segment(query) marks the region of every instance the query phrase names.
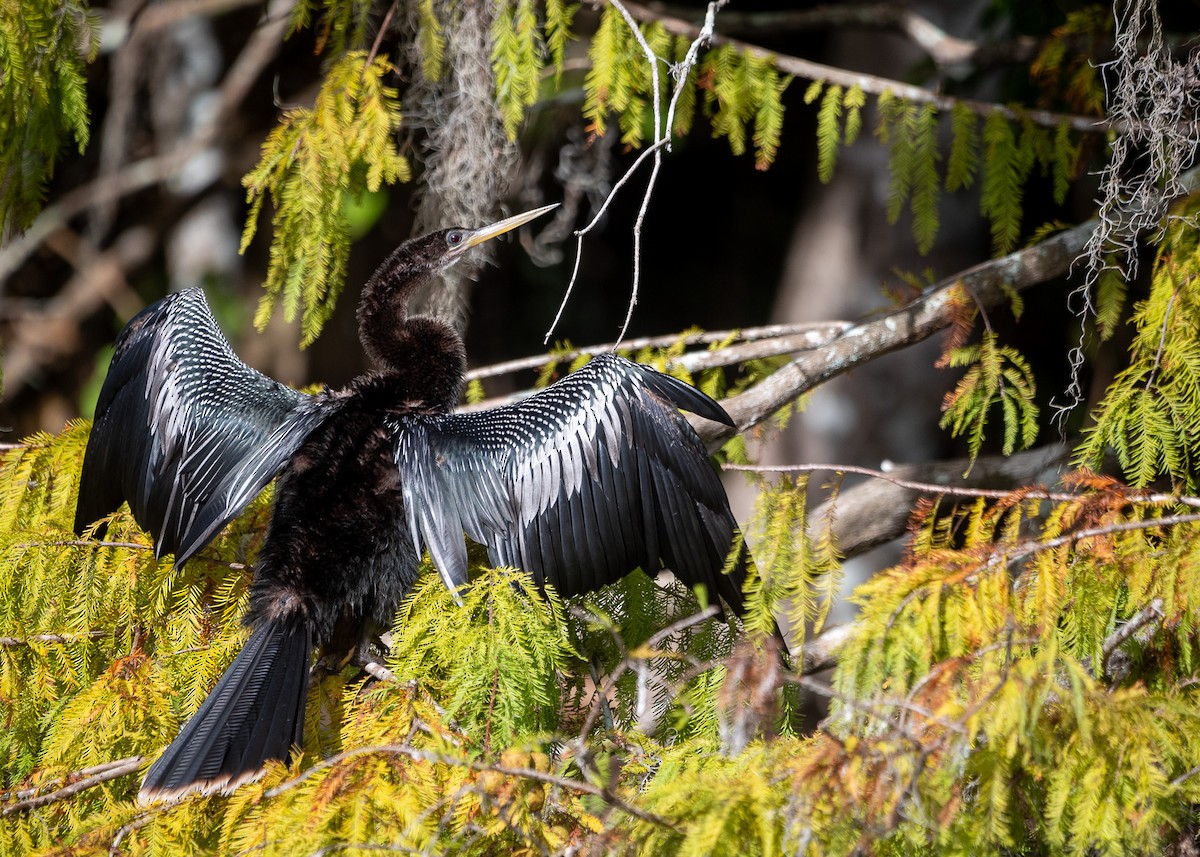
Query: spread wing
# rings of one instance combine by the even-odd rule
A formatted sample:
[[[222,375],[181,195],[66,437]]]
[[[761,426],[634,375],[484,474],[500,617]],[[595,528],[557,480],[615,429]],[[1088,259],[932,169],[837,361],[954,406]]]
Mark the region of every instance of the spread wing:
[[[392,423],[409,524],[417,547],[427,547],[446,584],[452,589],[467,583],[467,556],[462,533],[487,546],[492,563],[523,568],[540,584],[547,582],[567,596],[596,589],[640,567],[652,576],[664,564],[689,585],[700,583],[740,613],[747,555],[744,547],[730,574],[722,574],[737,528],[727,498],[702,444],[677,407],[730,425],[730,419],[715,401],[682,382],[613,355],[604,355],[525,401],[482,412],[436,416],[400,416]]]
[[[101,391],[82,471],[75,523],[77,533],[127,500],[138,523],[154,536],[157,556],[172,552],[181,565],[245,508],[260,490],[279,472],[307,436],[336,406],[330,399],[301,394],[248,367],[233,352],[216,323],[200,289],[172,294],[141,311],[123,330]]]

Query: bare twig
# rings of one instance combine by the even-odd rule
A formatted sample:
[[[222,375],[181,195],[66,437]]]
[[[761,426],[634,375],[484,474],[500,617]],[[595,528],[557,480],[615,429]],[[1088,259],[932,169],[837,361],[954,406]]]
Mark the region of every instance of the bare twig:
[[[722,15],[722,27],[748,34],[774,35],[782,31],[796,31],[855,27],[864,29],[896,31],[906,36],[939,66],[963,65],[973,60],[986,46],[950,35],[927,18],[912,9],[893,3],[846,3],[842,4],[825,4],[812,8],[746,12],[730,11]],[[1020,42],[1026,49],[1022,55],[1029,55],[1037,44],[1035,40],[1027,38]],[[674,17],[686,16],[686,10],[670,10]]]
[[[1100,674],[1109,676],[1115,685],[1121,683],[1125,678],[1129,670],[1129,658],[1121,652],[1121,647],[1129,640],[1150,626],[1160,624],[1164,617],[1164,600],[1156,597],[1146,606],[1132,616],[1104,640],[1101,655]],[[1090,659],[1085,659],[1084,666],[1091,672]]]
[[[1054,491],[1032,486],[1046,471],[1056,469],[1065,462],[1070,450],[1063,444],[1055,444],[1007,456],[984,456],[973,461],[961,459],[895,467],[887,472],[848,465],[803,465],[763,466],[724,465],[730,471],[765,473],[833,472],[862,474],[890,484],[865,483],[840,491],[835,501],[827,501],[812,511],[808,519],[810,535],[815,541],[830,535],[845,559],[904,535],[913,500],[919,495],[1059,502],[1085,502],[1095,493]],[[1130,490],[1122,495],[1123,502],[1145,506],[1182,506],[1200,509],[1200,497],[1171,493]]]
[[[807,520],[809,537],[816,541],[831,539],[842,558],[850,558],[905,535],[913,503],[921,495],[1004,498],[1017,497],[1062,501],[1078,500],[1085,496],[1027,487],[1043,478],[1046,471],[1059,466],[1066,458],[1068,450],[1065,445],[1056,444],[1008,456],[984,456],[972,461],[965,459],[897,466],[886,472],[861,467],[813,465],[773,467],[748,467],[727,465],[727,469],[760,472],[822,472],[857,473],[873,477],[873,481],[845,488],[812,510]],[[1178,502],[1178,497],[1163,495],[1162,502]]]
[[[695,372],[743,363],[747,361],[792,354],[816,349],[832,341],[840,331],[851,325],[834,321],[823,329],[819,326],[807,332],[753,341],[714,350],[693,351],[666,361],[666,369],[680,368],[688,372]],[[462,406],[458,409],[463,412],[482,410],[524,399],[535,393],[535,389],[525,389],[502,396]],[[564,354],[529,358],[509,364],[540,365],[573,358]],[[580,353],[602,353],[598,351],[587,350],[579,352],[567,352],[576,356]],[[679,338],[663,337],[671,342]]]
[[[1114,653],[1139,630],[1154,622],[1161,621],[1164,616],[1164,601],[1160,598],[1156,598],[1148,605],[1133,616],[1111,634],[1104,642],[1102,650],[1105,665]]]
[[[576,257],[571,278],[558,311],[543,341],[548,342],[559,320],[576,281],[582,256],[583,237],[594,228],[619,190],[648,157],[653,157],[653,164],[634,226],[634,266],[631,296],[626,315],[617,339],[618,345],[627,331],[638,296],[640,277],[641,243],[641,230],[661,165],[663,149],[670,149],[675,112],[680,98],[687,84],[688,75],[696,63],[699,51],[711,41],[717,13],[729,0],[714,0],[708,4],[704,25],[691,34],[693,40],[682,61],[671,69],[675,84],[664,122],[660,100],[658,64],[665,61],[655,55],[622,0],[608,0],[621,14],[637,40],[649,64],[652,80],[654,140],[640,155],[613,188],[592,221],[585,227],[575,233],[577,238]]]
[[[354,757],[373,754],[405,756],[417,761],[463,767],[478,772],[494,772],[509,776],[519,777],[598,797],[630,815],[653,824],[673,829],[673,825],[668,820],[630,805],[609,789],[584,780],[577,780],[530,768],[501,765],[454,756],[404,745],[373,745],[347,750],[319,762],[296,777],[266,791],[263,797],[273,798],[293,788],[317,773],[335,766]]]
[[[642,647],[652,649],[674,634],[700,623],[719,614],[720,610],[716,605],[710,605],[696,613],[685,616],[660,630],[646,640]]]
[[[124,765],[135,757],[126,757],[128,758],[106,762],[66,774],[42,783],[37,787],[29,788],[17,791],[0,793],[0,801],[20,800],[34,796],[44,789],[61,783],[74,781],[94,775],[99,774]]]
[[[685,345],[714,344],[728,340],[743,343],[793,336],[805,337],[806,347],[817,347],[826,341],[836,332],[850,326],[849,322],[831,321],[793,324],[777,324],[736,330],[706,331],[696,333],[663,335],[624,340],[618,346],[625,350],[666,347],[681,342]],[[477,368],[466,372],[466,380],[480,380],[526,370],[538,369],[550,363],[571,360],[582,355],[596,355],[617,350],[618,343],[611,342],[530,356]],[[703,354],[709,354],[714,352],[697,352]]]
[[[118,854],[121,843],[127,835],[147,825],[155,818],[158,813],[153,810],[147,810],[137,814],[135,817],[125,824],[119,829],[114,837],[109,849],[110,854]]]
[[[1045,541],[1031,540],[1020,544],[1010,551],[1001,550],[992,555],[984,565],[989,567],[1001,564],[1010,565],[1021,561],[1034,554],[1066,545],[1073,545],[1086,539],[1126,532],[1167,527],[1200,522],[1200,513],[1117,522],[1075,531]]]
[[[384,36],[388,30],[397,8],[398,0],[393,0],[379,26],[378,31],[370,49],[365,65],[370,66],[378,54]]]
[[[652,103],[655,139],[656,144],[653,148],[653,164],[633,228],[634,248],[632,289],[626,315],[617,339],[618,344],[624,337],[638,299],[641,258],[641,236],[645,217],[662,163],[662,148],[669,146],[670,129],[662,124],[658,65],[662,61],[652,50],[637,24],[620,0],[608,0],[624,18],[645,56],[651,72]],[[686,71],[677,82],[676,93],[681,90],[686,81]],[[706,38],[702,35],[695,40],[697,44]],[[664,145],[656,145],[661,141]]]
[[[135,756],[80,771],[63,778],[71,784],[51,792],[26,798],[4,807],[0,812],[0,817],[6,817],[17,812],[36,808],[69,798],[85,790],[133,772],[137,771],[143,762],[144,756]]]
[[[74,642],[83,639],[95,639],[105,636],[108,632],[101,630],[90,630],[85,632],[47,633],[38,634],[23,638],[9,637],[0,637],[0,647],[25,647],[43,643],[54,644],[64,644]]]
[[[548,343],[559,321],[576,282],[581,262],[584,237],[593,230],[604,215],[620,190],[632,177],[639,167],[666,143],[660,140],[654,142],[641,152],[630,167],[613,186],[590,222],[575,233],[577,239],[576,256],[571,277],[559,308],[544,338],[544,343]]]
[[[860,711],[872,717],[909,741],[916,746],[922,746],[921,738],[898,721],[893,715],[895,711],[907,712],[911,711],[954,732],[965,733],[965,726],[940,716],[926,707],[913,703],[909,700],[896,698],[879,698],[869,702],[849,696],[821,682],[803,674],[782,673],[783,682],[797,685],[814,694],[839,701],[848,708]]]
[[[1019,497],[1025,499],[1040,499],[1065,502],[1080,499],[1085,495],[1066,492],[1053,492],[1036,488],[1013,490],[972,487],[907,479],[896,469],[886,471],[861,466],[816,464],[790,465],[749,465],[727,464],[722,467],[729,471],[760,473],[814,473],[818,472],[851,473],[869,476],[918,493],[977,498],[997,499]],[[962,459],[949,462],[937,462],[931,465],[908,465],[904,472],[922,471],[933,477],[945,477],[945,469],[953,473],[963,470],[970,464],[969,460]],[[1066,451],[1062,446],[1050,447],[1052,461],[1060,459]],[[1180,502],[1181,498],[1174,495],[1161,495],[1170,502]],[[1039,458],[1044,456],[1046,450],[1038,450]],[[1011,460],[1012,456],[1002,456],[1003,461]]]

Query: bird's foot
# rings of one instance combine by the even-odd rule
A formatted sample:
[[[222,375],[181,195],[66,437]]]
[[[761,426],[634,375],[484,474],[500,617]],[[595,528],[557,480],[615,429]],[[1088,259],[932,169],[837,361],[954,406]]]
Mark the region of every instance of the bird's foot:
[[[370,660],[357,664],[373,678],[380,681],[385,681],[392,682],[397,681],[396,676],[387,668],[377,661]]]
[[[363,669],[368,675],[377,680],[393,682],[397,680],[395,675],[379,661],[374,650],[374,639],[368,636],[362,639],[350,657],[350,663]]]

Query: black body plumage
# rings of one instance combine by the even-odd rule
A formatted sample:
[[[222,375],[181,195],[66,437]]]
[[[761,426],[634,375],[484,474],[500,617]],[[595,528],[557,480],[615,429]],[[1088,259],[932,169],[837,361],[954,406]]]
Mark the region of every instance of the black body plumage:
[[[521,567],[567,596],[597,588],[640,566],[653,573],[664,564],[688,584],[702,584],[739,612],[747,558],[744,548],[730,575],[721,573],[737,527],[702,444],[677,408],[729,424],[721,406],[686,384],[615,356],[603,355],[530,399],[488,411],[454,415],[466,368],[461,339],[440,320],[407,317],[407,301],[416,287],[461,256],[463,250],[536,216],[541,210],[479,230],[450,229],[409,241],[387,259],[365,287],[359,313],[360,339],[379,368],[342,389],[310,396],[296,392],[247,367],[233,354],[198,290],[173,294],[143,311],[122,332],[103,388],[81,478],[75,530],[80,531],[127,500],[138,522],[154,536],[158,554],[174,552],[178,564],[192,556],[277,476],[275,505],[251,589],[250,639],[205,702],[147,774],[141,796],[147,799],[197,791],[227,790],[258,775],[265,760],[283,758],[301,739],[311,651],[318,646],[336,660],[390,624],[399,602],[415,583],[420,554],[427,548],[447,587],[467,584],[466,535],[486,546],[492,564]]]

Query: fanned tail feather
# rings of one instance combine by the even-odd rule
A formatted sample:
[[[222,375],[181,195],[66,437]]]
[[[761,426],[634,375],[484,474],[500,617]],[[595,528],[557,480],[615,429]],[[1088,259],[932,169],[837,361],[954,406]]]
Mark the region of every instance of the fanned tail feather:
[[[301,743],[309,674],[309,661],[312,648],[311,632],[300,616],[279,617],[258,627],[198,710],[147,773],[138,797],[143,802],[174,799],[193,791],[204,793],[230,792],[240,784],[259,778],[266,760],[287,758],[292,746]]]

